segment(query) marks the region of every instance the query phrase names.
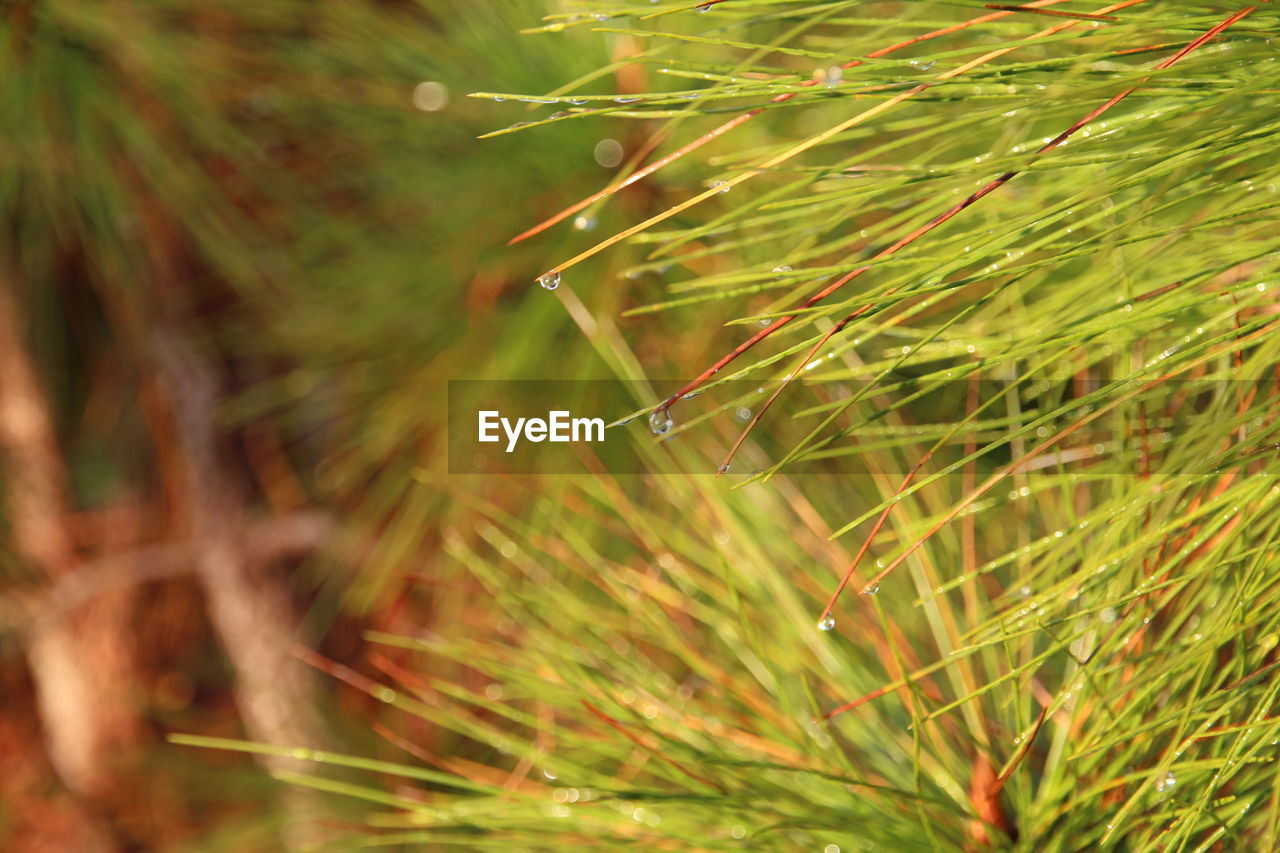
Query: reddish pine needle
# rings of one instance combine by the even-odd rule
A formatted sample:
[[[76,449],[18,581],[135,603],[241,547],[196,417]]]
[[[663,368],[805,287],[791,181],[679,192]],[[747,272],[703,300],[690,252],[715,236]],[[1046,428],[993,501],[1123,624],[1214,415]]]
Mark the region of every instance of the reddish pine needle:
[[[872,260],[887,257],[957,215],[1019,174],[1021,170],[1014,170],[1001,175],[973,194],[877,254]],[[765,404],[750,421],[734,445],[722,468],[729,462],[768,408],[794,378],[802,367],[813,359],[829,339],[873,306],[867,303],[844,318],[818,341],[796,368],[787,375]],[[1136,85],[1124,90],[1074,123],[1036,151],[1028,161],[1028,165],[1065,142],[1068,138],[1130,95],[1137,89]],[[1250,9],[1231,17],[1154,67],[1159,70],[1169,67],[1223,30],[1249,13]],[[797,316],[793,314],[785,317],[759,332],[712,368],[712,374],[760,340]],[[803,309],[811,306],[870,268],[865,265],[833,282],[803,303]],[[678,392],[664,407],[690,391],[710,375],[705,374]],[[1132,0],[1110,8],[1135,5]]]
[[[1033,728],[1028,734],[1006,768],[995,781],[991,793],[993,795],[999,792],[1028,753],[1035,739],[1047,718],[1048,707],[1046,706],[1042,710]]]
[[[1182,285],[1183,281],[1178,281],[1144,293],[1132,299],[1135,303],[1148,300],[1164,294]]]
[[[738,357],[797,318],[797,313],[783,317],[759,331],[746,341],[740,344],[697,377],[670,397],[659,407],[659,411],[666,410],[683,396],[701,385]],[[893,254],[948,220],[1016,176],[1017,171],[1004,174],[980,190],[876,254],[871,260],[876,261]],[[800,311],[813,306],[871,268],[869,263],[846,274],[802,302],[796,310]],[[1037,151],[1032,159],[1060,145],[1065,139],[1130,93],[1132,88],[1096,110]],[[949,72],[945,76],[956,76],[960,72],[1012,51],[1017,48],[1003,48]],[[1050,36],[1076,25],[1072,22],[1053,26],[1036,34],[1033,38]],[[1146,0],[1126,0],[1103,9],[1103,11],[1113,11],[1142,3]],[[872,307],[869,303],[861,307],[841,321],[840,328]],[[903,100],[929,88],[929,84],[920,84],[897,98]],[[891,294],[900,288],[894,288],[885,293]]]
[[[636,745],[650,754],[689,777],[720,791],[724,790],[720,785],[713,781],[692,772],[659,750],[645,744],[642,739],[630,731],[614,718],[606,714],[588,701],[582,700],[583,706],[595,716]]]
[[[992,4],[988,3],[984,7],[1015,13],[1031,13],[1040,15],[1070,18],[1082,20],[1103,21],[1114,21],[1119,19],[1113,16],[1102,14],[1095,14],[1041,9],[1030,6]]]
[[[892,510],[895,502],[890,502],[885,506],[841,580],[829,599],[820,616],[820,621],[827,618],[833,611],[838,599],[852,578],[858,565],[869,549]],[[932,449],[923,455],[903,479],[895,493],[895,498],[902,495],[918,473],[932,456]],[[868,591],[874,587],[869,583],[863,589]]]
[[[741,114],[617,182],[609,185],[510,239],[509,245],[520,242],[543,231],[599,201],[645,178],[664,167],[741,125],[763,112],[763,107]],[[923,34],[877,50],[866,56],[872,59],[882,57],[922,42],[1007,16],[1013,12],[997,12]],[[795,97],[799,93],[783,93],[771,99],[770,103],[783,103]],[[1046,6],[1067,0],[1040,0],[1028,6]],[[863,60],[852,60],[839,67],[849,70],[862,64]],[[813,79],[799,83],[807,87],[816,85],[818,81]]]
[[[891,692],[895,689],[902,685],[890,685],[878,689],[867,694],[860,698],[844,704],[829,711],[824,715],[824,719],[830,719],[842,713],[853,710],[865,703],[881,697]]]

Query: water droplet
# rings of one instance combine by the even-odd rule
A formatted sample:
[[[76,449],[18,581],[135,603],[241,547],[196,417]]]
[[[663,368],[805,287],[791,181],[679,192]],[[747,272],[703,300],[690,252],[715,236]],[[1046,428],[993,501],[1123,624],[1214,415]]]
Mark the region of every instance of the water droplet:
[[[1158,792],[1163,792],[1171,790],[1176,786],[1177,782],[1175,775],[1172,771],[1169,771],[1164,778],[1160,780],[1156,783],[1155,787]]]
[[[624,156],[624,149],[620,142],[612,138],[606,138],[599,141],[593,150],[593,157],[600,166],[607,168],[617,167],[621,163]]]
[[[843,69],[839,66],[832,66],[825,71],[825,78],[824,85],[828,87],[834,87],[840,84],[843,79]]]
[[[930,60],[923,62],[917,60],[913,60],[908,63],[922,71],[928,71],[934,66],[935,62],[934,60]]]
[[[734,416],[741,421],[746,421],[750,419],[752,415],[751,409],[744,407],[738,407],[735,411]]]
[[[732,187],[722,180],[717,180],[712,182],[711,187],[718,190],[721,193],[726,193],[730,191]]]
[[[554,290],[560,285],[561,279],[561,274],[557,271],[553,271],[543,275],[537,279],[537,283],[545,289],[550,290]]]
[[[717,472],[719,474],[723,474],[727,473],[730,469],[731,465],[729,462],[724,462],[718,467]]]
[[[440,110],[448,103],[448,90],[443,84],[433,81],[427,81],[418,84],[414,89],[412,99],[414,104],[419,110],[431,112]]]
[[[878,582],[864,589],[861,594],[870,595],[877,595],[880,588]]]
[[[648,423],[651,431],[656,435],[664,435],[671,429],[674,424],[674,420],[666,409],[660,409],[655,411],[650,415]]]
[[[833,630],[835,626],[835,621],[833,616],[828,615],[820,620],[817,624],[818,629],[825,632]]]
[[[704,13],[709,12],[714,4],[710,3],[705,3],[697,6],[697,11],[700,13]]]
[[[594,229],[597,223],[597,219],[595,216],[581,215],[577,215],[573,221],[573,225],[576,230],[587,231]]]
[[[784,273],[791,272],[793,268],[789,265],[781,265],[773,268],[773,273]]]

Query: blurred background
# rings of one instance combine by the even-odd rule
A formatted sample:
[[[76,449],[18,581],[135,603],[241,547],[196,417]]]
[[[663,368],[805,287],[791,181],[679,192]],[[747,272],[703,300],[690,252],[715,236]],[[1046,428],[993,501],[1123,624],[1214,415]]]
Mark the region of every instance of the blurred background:
[[[484,616],[462,607],[466,588],[401,583],[407,573],[430,580],[441,519],[464,510],[454,495],[419,484],[440,468],[444,383],[457,377],[560,375],[569,359],[587,376],[595,361],[559,304],[532,283],[564,236],[506,248],[511,235],[606,182],[627,139],[612,140],[607,122],[477,142],[476,136],[525,117],[531,106],[468,100],[468,91],[544,91],[607,64],[610,41],[589,33],[525,39],[516,30],[538,24],[542,5],[516,1],[295,3],[291,1],[7,2],[0,13],[0,102],[5,130],[0,172],[0,450],[4,470],[0,582],[0,850],[276,850],[298,833],[306,803],[292,802],[253,760],[167,744],[172,731],[245,738],[283,746],[338,744],[363,754],[403,753],[379,736],[377,703],[316,669],[337,664],[372,673],[360,632],[409,625],[439,629]],[[622,196],[620,210],[646,208],[650,189]],[[627,297],[616,287],[599,295],[606,303]]]

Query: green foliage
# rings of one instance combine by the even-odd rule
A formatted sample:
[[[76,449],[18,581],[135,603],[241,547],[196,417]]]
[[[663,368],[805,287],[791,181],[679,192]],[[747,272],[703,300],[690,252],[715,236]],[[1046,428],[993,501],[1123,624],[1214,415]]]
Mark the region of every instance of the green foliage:
[[[536,182],[539,158],[588,157],[601,124],[634,155],[655,134],[660,157],[749,109],[763,112],[644,180],[582,208],[612,228],[535,241],[565,282],[555,296],[536,289],[491,325],[467,326],[434,303],[450,351],[419,378],[372,374],[347,483],[375,482],[363,511],[391,520],[366,596],[430,534],[447,556],[424,569],[440,621],[429,634],[375,633],[369,641],[414,661],[395,687],[354,684],[432,729],[433,772],[383,766],[362,768],[422,783],[415,796],[375,780],[310,782],[376,805],[363,846],[559,850],[577,846],[683,850],[1145,850],[1274,849],[1280,814],[1274,775],[1280,488],[1275,483],[1280,125],[1272,108],[1280,82],[1277,10],[1221,4],[1120,3],[1094,20],[992,10],[980,2],[863,3],[726,0],[700,14],[685,3],[588,3],[548,16],[543,32],[489,51],[499,70],[524,50],[547,50],[489,92],[537,101],[534,121],[484,143],[521,156],[485,179],[520,188]],[[742,377],[779,396],[739,451],[759,472],[737,480],[676,476],[657,453],[653,479],[557,478],[478,484],[445,479],[438,454],[408,478],[375,471],[440,420],[411,407],[450,373],[485,376],[541,370],[692,379],[750,336],[760,339],[704,384]],[[807,435],[782,458],[764,458],[756,440],[777,418],[798,420]],[[675,442],[732,444],[740,428],[726,418],[680,423]],[[385,162],[385,181],[422,200],[426,176],[399,185],[405,159]],[[600,72],[549,64],[563,52],[595,51]],[[364,300],[340,267],[316,291]],[[348,330],[353,347],[388,348],[378,325]],[[847,570],[854,580],[834,605],[835,630],[814,627]],[[558,348],[562,303],[586,338]],[[495,210],[488,247],[524,228]],[[442,232],[439,264],[477,251]],[[327,328],[314,306],[288,318],[296,329]],[[539,188],[567,205],[581,196],[560,184]],[[1094,6],[1040,3],[1050,10],[1094,14]]]
[[[473,141],[493,120],[487,105],[462,98],[469,86],[546,85],[583,74],[606,58],[595,39],[585,33],[569,54],[549,44],[517,53],[491,52],[526,8],[522,2],[488,2],[460,13],[454,3],[312,2],[17,0],[0,11],[0,119],[6,128],[0,167],[0,287],[16,289],[41,377],[52,403],[77,510],[88,510],[82,554],[89,559],[133,543],[133,537],[192,536],[173,492],[182,467],[156,393],[151,335],[159,318],[177,323],[224,379],[227,456],[244,451],[244,425],[279,438],[278,468],[298,474],[291,499],[307,503],[320,493],[362,530],[378,530],[379,549],[353,548],[369,562],[371,582],[422,541],[422,516],[435,514],[433,499],[404,502],[413,518],[396,523],[420,447],[433,437],[421,414],[450,371],[442,352],[462,364],[491,349],[489,326],[520,311],[511,284],[533,273],[529,250],[475,252],[480,239],[523,226],[549,172],[559,175],[564,189],[588,190],[601,168],[589,160],[594,141],[553,131],[535,145],[511,138],[483,148]],[[156,756],[154,743],[122,746],[121,778],[137,782],[126,817],[144,814],[136,830],[158,849],[173,837],[196,832],[199,849],[276,849],[280,839],[260,822],[275,804],[262,786],[181,750]],[[154,728],[237,733],[233,677],[223,670],[194,602],[164,590],[156,599],[139,597],[140,615],[120,631],[141,649],[134,708]],[[3,609],[7,712],[22,723],[29,685],[9,618],[45,580],[9,550],[0,549],[0,574],[13,601]],[[3,795],[28,786],[46,797],[49,767],[26,768],[22,754]],[[414,86],[429,79],[450,93],[447,113],[415,105]],[[304,589],[313,628],[334,618],[340,598]],[[155,697],[174,669],[181,671],[176,711]],[[31,842],[15,818],[0,831],[0,848]],[[544,327],[570,327],[544,299],[532,311]],[[67,816],[52,806],[30,818],[56,828]],[[251,476],[244,479],[247,500],[264,498]]]

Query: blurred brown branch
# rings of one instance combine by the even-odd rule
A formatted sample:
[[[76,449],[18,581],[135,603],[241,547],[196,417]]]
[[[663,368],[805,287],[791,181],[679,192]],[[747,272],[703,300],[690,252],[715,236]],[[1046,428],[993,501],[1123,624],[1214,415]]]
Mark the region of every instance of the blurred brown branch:
[[[80,619],[44,622],[27,634],[26,650],[46,738],[48,756],[66,786],[80,798],[90,802],[108,787],[107,754],[114,741],[128,736],[134,717],[122,693],[129,664],[128,641],[109,602],[80,614]],[[0,450],[7,476],[5,495],[14,548],[25,563],[37,573],[61,581],[73,577],[77,561],[64,520],[70,516],[68,477],[59,449],[48,400],[41,387],[33,359],[25,343],[27,325],[17,294],[20,282],[16,270],[0,269]],[[87,816],[89,809],[84,804],[86,841],[94,851],[111,851],[118,848],[109,830]],[[93,659],[80,653],[83,647],[95,647],[100,653]]]
[[[63,619],[104,592],[134,585],[193,574],[199,546],[192,540],[147,546],[84,563],[80,568],[43,588],[8,590],[0,604],[0,628],[26,633],[42,622]],[[336,527],[328,514],[317,511],[301,511],[280,517],[254,522],[245,532],[244,550],[248,560],[257,566],[265,566],[282,559],[304,556],[325,547]]]

